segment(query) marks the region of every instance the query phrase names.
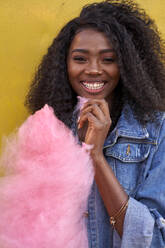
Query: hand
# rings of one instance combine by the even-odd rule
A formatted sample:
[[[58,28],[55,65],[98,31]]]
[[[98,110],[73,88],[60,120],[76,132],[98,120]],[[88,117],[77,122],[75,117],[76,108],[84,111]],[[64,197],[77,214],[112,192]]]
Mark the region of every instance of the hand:
[[[91,151],[91,155],[94,159],[98,157],[103,154],[102,151],[104,143],[111,125],[111,121],[108,104],[104,99],[98,100],[94,99],[90,99],[89,101],[85,103],[80,113],[80,117],[78,123],[78,128],[83,130],[84,129],[85,130],[84,141],[87,144],[92,144],[93,146],[92,150]]]

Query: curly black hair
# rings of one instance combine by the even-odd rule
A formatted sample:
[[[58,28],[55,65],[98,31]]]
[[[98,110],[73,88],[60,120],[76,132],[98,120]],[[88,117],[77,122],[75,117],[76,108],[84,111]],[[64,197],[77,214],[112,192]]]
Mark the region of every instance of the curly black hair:
[[[142,124],[149,120],[154,122],[157,111],[165,111],[165,46],[163,41],[160,36],[154,21],[132,0],[108,0],[99,3],[95,3],[87,5],[83,8],[79,16],[68,22],[62,29],[49,48],[47,53],[43,58],[32,83],[28,94],[26,98],[25,104],[33,113],[43,107],[46,103],[52,106],[57,117],[70,127],[74,107],[77,102],[77,97],[69,82],[67,72],[67,56],[70,45],[77,32],[87,28],[91,28],[104,33],[111,43],[117,55],[120,72],[120,80],[115,92],[115,101],[113,105],[112,115],[113,123],[115,123],[118,117],[124,103],[130,104],[133,110],[135,116]]]

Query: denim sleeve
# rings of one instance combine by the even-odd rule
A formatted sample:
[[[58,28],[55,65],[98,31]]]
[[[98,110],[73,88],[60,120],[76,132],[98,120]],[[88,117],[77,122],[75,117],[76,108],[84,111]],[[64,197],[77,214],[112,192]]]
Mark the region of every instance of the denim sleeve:
[[[136,194],[135,198],[130,198],[128,208],[125,217],[124,225],[123,234],[121,242],[121,248],[165,248],[165,185],[165,123],[160,132],[158,144],[151,162],[150,167],[143,182],[141,184]]]

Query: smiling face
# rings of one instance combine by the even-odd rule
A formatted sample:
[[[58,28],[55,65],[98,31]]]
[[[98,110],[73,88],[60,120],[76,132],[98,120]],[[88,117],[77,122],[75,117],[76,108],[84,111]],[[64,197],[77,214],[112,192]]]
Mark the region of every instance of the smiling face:
[[[76,34],[70,46],[67,61],[68,75],[70,83],[77,95],[82,96],[88,98],[102,99],[106,99],[110,100],[113,94],[112,94],[118,83],[120,76],[119,68],[117,62],[117,58],[112,46],[109,41],[104,34],[98,31],[91,29],[85,29]]]

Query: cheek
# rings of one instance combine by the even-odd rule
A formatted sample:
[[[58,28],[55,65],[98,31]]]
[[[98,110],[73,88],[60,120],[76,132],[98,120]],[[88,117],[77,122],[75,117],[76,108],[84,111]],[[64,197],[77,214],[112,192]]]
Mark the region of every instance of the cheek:
[[[116,81],[119,81],[120,75],[119,67],[117,65],[113,65],[115,66],[112,66],[110,72],[109,70],[109,74],[112,78],[113,79]]]
[[[73,80],[78,74],[78,70],[77,66],[71,63],[68,64],[68,70],[67,68],[68,74],[68,76],[70,80]]]

